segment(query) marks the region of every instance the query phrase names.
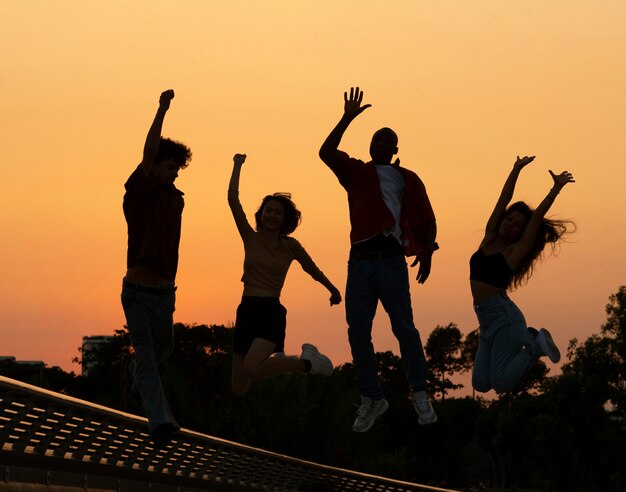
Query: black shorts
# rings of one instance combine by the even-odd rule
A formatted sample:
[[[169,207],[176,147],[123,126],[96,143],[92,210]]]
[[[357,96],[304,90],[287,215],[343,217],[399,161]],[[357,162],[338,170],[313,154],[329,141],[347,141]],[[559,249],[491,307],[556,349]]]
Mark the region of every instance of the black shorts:
[[[261,297],[243,296],[241,303],[237,308],[234,337],[233,352],[237,354],[247,354],[254,339],[260,338],[276,344],[274,352],[283,352],[286,330],[286,308],[281,304],[278,297]]]

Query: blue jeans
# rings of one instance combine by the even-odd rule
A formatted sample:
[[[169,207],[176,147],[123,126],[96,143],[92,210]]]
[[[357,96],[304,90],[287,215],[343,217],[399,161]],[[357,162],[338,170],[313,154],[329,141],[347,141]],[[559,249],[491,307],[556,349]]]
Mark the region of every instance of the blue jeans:
[[[498,392],[507,392],[516,388],[541,355],[541,351],[534,337],[529,330],[523,315],[519,309],[509,298],[505,292],[492,295],[480,303],[473,306],[479,321],[479,344],[472,374],[472,385],[478,392],[486,392],[492,389]]]
[[[362,395],[376,400],[384,397],[384,392],[378,380],[378,369],[371,334],[373,321],[379,299],[389,316],[393,333],[398,340],[405,373],[413,391],[426,390],[427,367],[420,335],[414,325],[409,287],[408,270],[403,254],[381,259],[367,259],[349,260],[345,302],[348,333],[357,380],[358,389]]]
[[[121,299],[125,314],[132,344],[135,352],[135,378],[149,422],[150,431],[163,424],[171,424],[176,428],[180,428],[172,414],[164,394],[158,369],[158,364],[165,360],[172,352],[174,347],[173,336],[173,315],[175,308],[175,293],[173,289],[159,293],[149,293],[124,285],[122,290]]]

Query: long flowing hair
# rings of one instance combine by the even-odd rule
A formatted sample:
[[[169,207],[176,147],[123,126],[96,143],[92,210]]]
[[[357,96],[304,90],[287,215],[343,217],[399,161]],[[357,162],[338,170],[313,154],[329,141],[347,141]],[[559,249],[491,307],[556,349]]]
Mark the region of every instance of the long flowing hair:
[[[549,255],[557,256],[559,249],[559,242],[564,241],[563,236],[576,231],[576,226],[574,222],[570,220],[549,219],[544,217],[540,226],[532,248],[526,257],[522,260],[512,276],[507,287],[508,290],[514,290],[520,286],[526,284],[531,277],[535,269],[544,258],[544,252],[546,245],[550,245]],[[520,201],[510,205],[500,219],[498,227],[507,216],[514,212],[520,213],[526,218],[527,224],[534,212],[535,211],[524,202]]]

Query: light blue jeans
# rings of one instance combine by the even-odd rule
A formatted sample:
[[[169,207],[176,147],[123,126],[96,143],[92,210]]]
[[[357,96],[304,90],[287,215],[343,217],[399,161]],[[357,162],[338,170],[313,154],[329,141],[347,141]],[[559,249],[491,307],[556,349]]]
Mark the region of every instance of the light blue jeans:
[[[176,429],[180,428],[173,416],[163,391],[158,366],[163,361],[172,353],[174,347],[173,334],[173,315],[175,308],[175,294],[174,290],[156,294],[144,292],[123,285],[121,299],[125,314],[132,344],[135,352],[135,380],[141,395],[143,405],[148,418],[150,431],[163,424],[172,424]]]
[[[500,292],[489,297],[480,303],[473,306],[479,321],[479,343],[472,374],[472,384],[475,390],[483,393],[493,389],[498,393],[510,391],[516,388],[541,355],[541,351],[534,337],[529,331],[523,315],[519,309],[510,299],[505,292]]]
[[[349,260],[345,302],[349,341],[356,372],[357,385],[361,395],[377,400],[384,397],[384,392],[378,380],[378,371],[372,339],[372,324],[379,300],[389,316],[393,333],[398,340],[405,373],[413,391],[426,390],[427,366],[421,340],[413,321],[407,265],[403,255],[399,254],[390,258]]]

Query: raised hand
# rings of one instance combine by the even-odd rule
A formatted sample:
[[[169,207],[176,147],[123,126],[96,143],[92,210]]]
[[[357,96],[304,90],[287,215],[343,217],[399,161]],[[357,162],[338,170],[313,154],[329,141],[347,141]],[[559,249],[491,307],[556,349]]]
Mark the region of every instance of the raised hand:
[[[535,156],[525,156],[521,158],[517,155],[517,159],[513,166],[516,168],[521,169],[532,162],[535,158]]]
[[[357,87],[351,87],[349,98],[347,92],[344,92],[344,115],[354,118],[371,106],[371,104],[361,105],[363,98],[364,93]]]
[[[160,95],[159,103],[160,107],[166,110],[169,109],[170,104],[171,100],[175,97],[174,90],[170,89],[165,91]]]
[[[147,177],[153,170],[155,163],[154,161],[158,152],[164,118],[169,108],[171,100],[174,98],[174,91],[170,89],[161,93],[159,100],[159,107],[156,112],[154,119],[148,131],[144,145],[143,156],[141,163],[141,168]]]
[[[247,155],[245,154],[235,154],[233,158],[233,160],[234,164],[239,166],[243,165],[246,159]]]
[[[567,171],[564,171],[556,176],[550,169],[549,172],[554,181],[555,188],[561,189],[568,183],[575,182],[572,174]]]

